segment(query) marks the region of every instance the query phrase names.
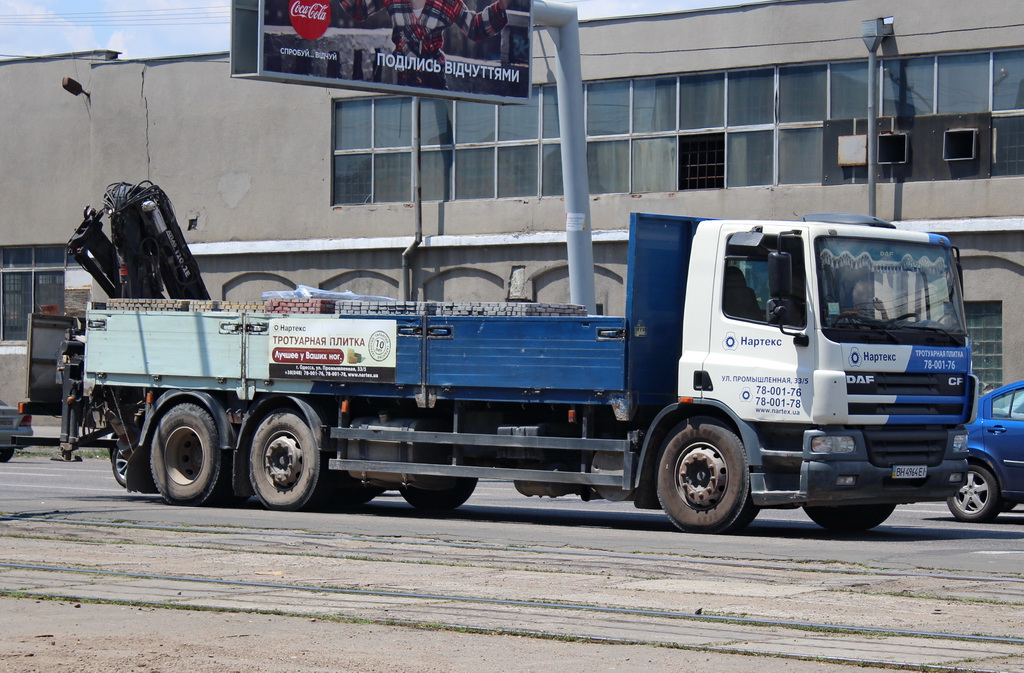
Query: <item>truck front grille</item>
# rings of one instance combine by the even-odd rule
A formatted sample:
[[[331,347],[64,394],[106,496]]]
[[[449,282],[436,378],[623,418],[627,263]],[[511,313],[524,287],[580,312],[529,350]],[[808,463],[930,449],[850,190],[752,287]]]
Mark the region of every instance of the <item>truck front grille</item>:
[[[864,436],[871,465],[879,467],[890,467],[894,465],[919,465],[938,466],[942,461],[945,453],[948,434],[946,430],[938,428],[920,429],[902,429],[886,427],[874,429],[865,429]]]

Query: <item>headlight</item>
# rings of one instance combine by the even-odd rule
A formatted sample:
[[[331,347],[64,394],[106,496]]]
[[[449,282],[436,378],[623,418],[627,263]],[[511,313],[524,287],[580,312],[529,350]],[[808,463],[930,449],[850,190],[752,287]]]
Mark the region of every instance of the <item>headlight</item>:
[[[968,453],[968,434],[964,433],[954,435],[952,445],[953,453]]]
[[[856,449],[856,444],[853,436],[817,436],[812,438],[811,447],[811,451],[815,453],[830,454],[840,454],[853,453]]]

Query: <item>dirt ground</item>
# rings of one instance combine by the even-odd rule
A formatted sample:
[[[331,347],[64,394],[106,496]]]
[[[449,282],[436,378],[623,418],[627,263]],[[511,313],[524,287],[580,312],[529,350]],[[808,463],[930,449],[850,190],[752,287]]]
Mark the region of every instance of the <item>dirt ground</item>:
[[[646,646],[579,643],[512,636],[476,634],[329,621],[296,617],[222,613],[42,600],[30,598],[0,598],[0,673],[95,673],[99,671],[135,671],[147,673],[298,673],[329,672],[388,673],[547,673],[551,671],[646,672],[701,670],[722,673],[819,673],[823,671],[856,671],[855,667],[752,656],[722,654]]]

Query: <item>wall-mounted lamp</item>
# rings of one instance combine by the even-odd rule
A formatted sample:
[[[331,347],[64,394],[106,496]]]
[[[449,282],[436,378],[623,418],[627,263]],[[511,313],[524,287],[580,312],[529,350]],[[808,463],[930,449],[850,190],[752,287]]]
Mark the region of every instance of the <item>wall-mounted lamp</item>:
[[[66,91],[75,96],[84,95],[91,100],[90,92],[86,91],[78,81],[70,77],[63,77],[61,86]]]

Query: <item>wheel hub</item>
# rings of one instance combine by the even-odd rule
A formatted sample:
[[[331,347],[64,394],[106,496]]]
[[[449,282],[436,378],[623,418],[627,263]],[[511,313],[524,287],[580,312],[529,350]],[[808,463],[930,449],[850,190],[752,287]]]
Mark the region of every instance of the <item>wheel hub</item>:
[[[957,498],[963,510],[969,512],[975,512],[985,505],[988,495],[988,490],[987,486],[984,482],[980,482],[973,473],[969,474],[967,483],[959,492]]]
[[[267,446],[264,459],[264,467],[267,473],[276,486],[280,488],[289,488],[297,482],[302,471],[302,459],[301,450],[295,439],[289,436],[279,436],[271,441]]]
[[[193,430],[187,427],[178,427],[170,434],[165,444],[165,462],[169,479],[178,485],[187,486],[193,483],[196,479],[203,462],[203,452],[204,448],[202,442]]]
[[[685,454],[679,464],[677,484],[681,492],[689,502],[700,507],[709,508],[714,506],[719,502],[726,491],[727,483],[727,466],[719,453],[706,446],[700,446],[692,449]]]

